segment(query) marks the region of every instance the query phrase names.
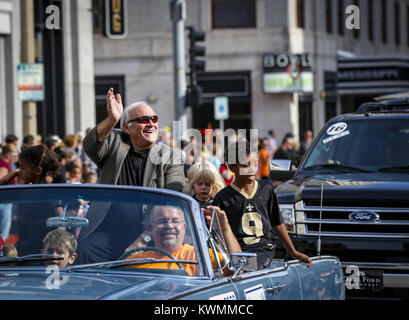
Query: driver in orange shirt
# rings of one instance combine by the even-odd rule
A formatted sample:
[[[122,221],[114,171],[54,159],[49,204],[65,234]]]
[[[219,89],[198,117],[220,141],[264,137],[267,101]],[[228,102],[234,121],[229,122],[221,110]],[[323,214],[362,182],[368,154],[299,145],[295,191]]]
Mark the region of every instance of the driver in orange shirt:
[[[197,261],[195,249],[192,245],[184,243],[187,224],[185,220],[183,211],[179,208],[171,206],[157,206],[152,210],[151,219],[148,228],[151,234],[156,248],[163,250],[170,254],[177,260],[182,260]],[[229,254],[233,252],[241,252],[240,246],[231,229],[224,211],[217,207],[209,206],[206,215],[209,216],[211,210],[215,209],[219,217],[221,227]],[[146,258],[164,259],[171,260],[169,256],[153,250],[137,252],[125,259]],[[132,267],[141,268],[166,269],[171,269],[175,270],[179,269],[178,263],[155,263],[130,266]],[[182,263],[181,265],[190,276],[194,276],[199,274],[198,269],[198,264],[194,264]],[[216,265],[214,257],[209,249],[214,269]],[[223,271],[226,275],[233,273],[226,267]],[[221,255],[218,254],[221,261],[222,259]]]

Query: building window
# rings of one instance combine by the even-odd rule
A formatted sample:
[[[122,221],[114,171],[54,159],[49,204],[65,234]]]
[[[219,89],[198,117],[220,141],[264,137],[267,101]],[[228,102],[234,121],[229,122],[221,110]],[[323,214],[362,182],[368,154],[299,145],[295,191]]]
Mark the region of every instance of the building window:
[[[374,39],[373,18],[374,13],[373,6],[373,0],[368,0],[368,40],[372,42]]]
[[[332,0],[328,0],[324,3],[326,3],[326,29],[327,33],[331,33],[333,32],[332,23]]]
[[[396,46],[399,46],[400,44],[400,6],[398,2],[396,2],[394,3],[395,19],[394,18],[395,26],[395,42]]]
[[[383,43],[387,43],[387,5],[386,0],[382,0],[381,9],[381,33],[382,41]]]
[[[256,28],[256,7],[255,0],[212,0],[212,28]]]
[[[305,28],[304,10],[304,0],[297,0],[297,27],[300,28]]]
[[[339,0],[337,1],[338,5],[337,9],[338,25],[338,31],[339,35],[344,35],[344,2],[343,0]]]

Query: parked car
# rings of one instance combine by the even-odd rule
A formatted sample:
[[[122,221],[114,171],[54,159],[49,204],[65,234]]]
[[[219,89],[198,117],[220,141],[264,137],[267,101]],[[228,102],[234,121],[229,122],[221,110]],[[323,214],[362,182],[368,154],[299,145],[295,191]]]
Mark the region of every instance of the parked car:
[[[18,252],[18,256],[0,257],[0,299],[151,299],[155,300],[176,299],[344,299],[344,282],[341,265],[337,258],[328,256],[314,257],[312,267],[307,269],[306,264],[296,261],[274,261],[271,268],[257,271],[256,259],[252,253],[233,253],[229,257],[220,229],[217,214],[213,213],[212,222],[208,226],[198,203],[188,195],[163,189],[105,185],[46,185],[0,186],[0,203],[13,204],[15,222],[5,243],[13,243]],[[161,207],[172,207],[183,212],[185,220],[176,222],[186,224],[184,243],[194,247],[194,254],[190,260],[179,260],[171,256],[159,259],[151,257],[124,259],[132,253],[125,253],[126,249],[146,227],[151,213]],[[43,252],[44,236],[54,229],[62,229],[72,234],[77,240],[77,257],[74,263],[62,268],[46,266],[51,261],[58,261],[62,258],[59,253]],[[236,274],[226,277],[221,270],[228,265]],[[144,253],[158,250],[153,244],[149,244]],[[211,256],[217,257],[214,270]],[[189,267],[196,269],[193,274],[187,272]],[[164,223],[177,223],[173,220]]]
[[[362,104],[355,113],[339,115],[328,122],[317,136],[293,177],[281,185],[276,189],[281,211],[284,216],[290,237],[298,250],[310,254],[317,251],[317,237],[321,236],[321,253],[339,257],[346,276],[358,275],[357,285],[347,286],[346,298],[409,298],[409,98],[400,98]]]

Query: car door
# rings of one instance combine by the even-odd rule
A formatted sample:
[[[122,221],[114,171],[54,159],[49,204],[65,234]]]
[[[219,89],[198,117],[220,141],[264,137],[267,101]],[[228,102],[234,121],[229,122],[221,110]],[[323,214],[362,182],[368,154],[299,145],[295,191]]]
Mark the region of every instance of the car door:
[[[237,283],[237,287],[242,299],[253,300],[251,299],[264,300],[295,300],[302,299],[302,293],[300,284],[299,275],[296,269],[292,267],[289,267],[287,263],[283,261],[274,261],[270,268],[251,272],[244,273],[236,279]]]
[[[275,300],[297,300],[302,299],[302,293],[298,274],[296,269],[288,266],[287,263],[282,262],[286,265],[280,267],[272,268],[272,270],[269,274],[269,278],[272,284],[268,290],[268,294],[272,296],[270,297]]]

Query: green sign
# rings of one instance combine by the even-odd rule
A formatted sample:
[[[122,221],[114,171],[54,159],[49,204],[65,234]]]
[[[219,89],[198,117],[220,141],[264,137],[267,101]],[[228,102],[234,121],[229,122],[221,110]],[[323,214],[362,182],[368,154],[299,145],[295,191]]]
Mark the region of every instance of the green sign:
[[[302,72],[298,78],[293,78],[287,73],[265,73],[263,80],[264,92],[267,93],[293,92],[313,92],[313,76],[312,72],[306,71],[308,72]]]
[[[313,75],[312,68],[313,58],[311,54],[307,53],[298,54],[286,53],[267,53],[263,55],[263,93],[289,93],[293,92],[308,93],[313,92]]]

